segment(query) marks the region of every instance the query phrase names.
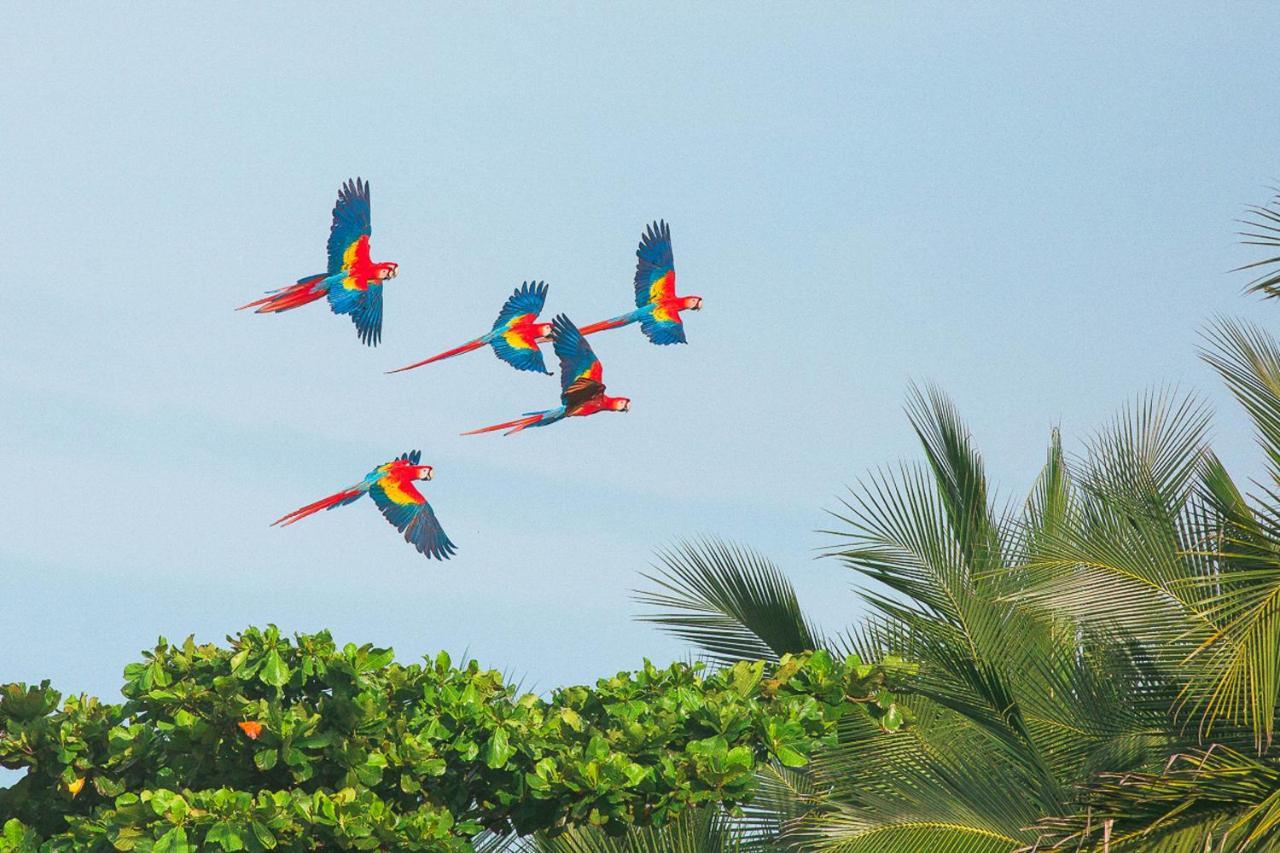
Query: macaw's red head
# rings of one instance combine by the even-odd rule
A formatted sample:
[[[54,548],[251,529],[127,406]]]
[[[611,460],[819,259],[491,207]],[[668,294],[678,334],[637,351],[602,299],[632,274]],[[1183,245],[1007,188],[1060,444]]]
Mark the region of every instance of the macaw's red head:
[[[433,468],[429,465],[420,465],[418,466],[414,466],[414,478],[420,480],[431,480],[433,476]]]
[[[397,275],[398,265],[393,262],[380,263],[376,267],[376,275],[379,280],[387,280],[393,278]]]
[[[549,323],[540,323],[535,325],[536,334],[539,339],[549,339],[553,325]]]
[[[697,311],[702,309],[702,298],[697,296],[684,297],[682,301],[681,310],[686,310]]]
[[[605,397],[605,410],[625,412],[630,410],[630,398],[620,397]]]

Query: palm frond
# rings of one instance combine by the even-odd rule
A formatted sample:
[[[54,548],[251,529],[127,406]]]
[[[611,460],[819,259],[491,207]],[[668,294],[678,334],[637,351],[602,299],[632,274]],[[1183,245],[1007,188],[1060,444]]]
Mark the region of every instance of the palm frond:
[[[641,827],[630,829],[624,835],[613,837],[596,828],[575,828],[553,837],[541,836],[525,841],[519,849],[524,853],[738,853],[747,849],[745,834],[724,814],[710,807],[687,810],[671,822],[660,827]]]
[[[933,385],[923,389],[913,386],[907,409],[909,420],[922,444],[956,544],[973,573],[1000,561],[1000,539],[989,503],[987,482],[981,456],[974,446],[969,431],[962,421],[952,401]]]
[[[786,653],[796,653],[822,647],[822,639],[804,615],[790,581],[771,561],[751,549],[714,540],[681,543],[656,555],[664,567],[655,574],[644,575],[654,588],[635,591],[638,603],[654,608],[656,612],[640,615],[639,620],[652,623],[702,649],[712,660],[722,663],[761,659],[775,661]]]
[[[1204,334],[1209,347],[1201,349],[1201,357],[1218,372],[1229,389],[1253,421],[1258,441],[1268,457],[1273,482],[1280,485],[1280,346],[1272,336],[1255,326],[1244,322],[1222,319]]]
[[[1280,199],[1278,194],[1266,206],[1251,206],[1246,209],[1246,218],[1238,221],[1246,230],[1238,232],[1243,245],[1262,247],[1266,254],[1260,259],[1237,268],[1233,271],[1255,270],[1260,273],[1246,287],[1246,293],[1260,293],[1266,298],[1280,297],[1280,210],[1275,209]]]
[[[1242,850],[1275,849],[1257,846],[1280,830],[1280,763],[1251,757],[1219,745],[1204,750],[1172,755],[1163,773],[1103,773],[1088,787],[1081,812],[1066,817],[1041,820],[1040,848],[1091,846],[1106,833],[1116,850],[1183,849]]]
[[[1185,582],[1204,571],[1203,562],[1188,558],[1189,545],[1184,522],[1206,454],[1204,438],[1208,423],[1207,411],[1193,398],[1154,393],[1140,399],[1091,442],[1078,466],[1080,487],[1072,521],[1051,533],[1038,534],[1034,553],[1028,553],[1020,570],[1029,587],[1011,594],[1011,599],[1079,622],[1121,631],[1124,635],[1161,650],[1167,656],[1184,655],[1213,630],[1196,608],[1205,595]]]

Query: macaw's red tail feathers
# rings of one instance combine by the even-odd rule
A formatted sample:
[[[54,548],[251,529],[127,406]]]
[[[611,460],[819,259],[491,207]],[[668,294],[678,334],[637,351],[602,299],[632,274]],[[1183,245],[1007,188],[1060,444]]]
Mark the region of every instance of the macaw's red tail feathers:
[[[470,431],[462,433],[461,435],[473,435],[502,430],[508,430],[503,434],[508,435],[522,430],[533,425],[542,419],[543,413],[536,413],[518,419]]]
[[[618,328],[625,325],[630,321],[625,316],[599,322],[580,327],[578,331],[582,335],[589,335],[598,332]]]
[[[235,309],[242,310],[249,308],[256,308],[255,313],[272,313],[284,311],[315,301],[325,295],[325,289],[313,289],[316,284],[324,279],[324,274],[304,279],[295,284],[270,293],[262,298]]]
[[[287,526],[301,519],[320,511],[350,502],[361,496],[362,492],[356,488],[351,488],[327,497],[287,514],[274,522],[270,526]]]
[[[418,362],[393,370],[387,372],[388,374],[406,371],[457,355],[477,349],[485,343],[484,338],[478,338],[459,346]]]

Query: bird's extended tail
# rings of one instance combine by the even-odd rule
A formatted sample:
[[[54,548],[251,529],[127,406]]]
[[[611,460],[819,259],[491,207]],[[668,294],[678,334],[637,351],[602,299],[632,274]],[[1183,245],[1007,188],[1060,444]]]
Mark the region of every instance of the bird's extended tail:
[[[485,337],[482,336],[459,346],[418,362],[386,372],[389,374],[402,372],[477,349],[486,343]]]
[[[618,328],[636,321],[632,315],[628,314],[608,320],[598,322],[581,327],[578,330],[581,335],[589,335],[598,332]]]
[[[287,526],[318,511],[325,510],[351,502],[360,497],[364,493],[358,488],[353,487],[327,497],[287,514],[274,522],[270,526]]]
[[[249,308],[256,308],[255,313],[274,313],[289,310],[316,300],[324,296],[326,291],[322,289],[314,290],[315,285],[324,280],[326,275],[317,275],[300,280],[295,284],[269,293],[264,297],[235,309],[242,310]]]
[[[473,435],[502,430],[506,430],[503,435],[509,435],[534,426],[542,426],[563,419],[564,415],[563,408],[529,413],[520,418],[506,422],[462,433],[461,435]]]

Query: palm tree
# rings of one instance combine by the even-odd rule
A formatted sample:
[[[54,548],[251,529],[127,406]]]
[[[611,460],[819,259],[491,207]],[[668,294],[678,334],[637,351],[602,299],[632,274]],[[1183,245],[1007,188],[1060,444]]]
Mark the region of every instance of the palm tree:
[[[911,700],[916,725],[895,735],[855,724],[808,771],[779,822],[782,845],[843,851],[1043,849],[1051,845],[1135,849],[1258,849],[1280,818],[1280,766],[1269,758],[1280,679],[1280,348],[1266,333],[1242,323],[1220,322],[1208,333],[1204,354],[1248,412],[1271,461],[1268,481],[1246,497],[1207,446],[1208,412],[1192,398],[1165,392],[1143,396],[1069,460],[1053,433],[1041,473],[1025,501],[1007,506],[993,501],[980,455],[951,403],[938,390],[914,390],[907,414],[924,450],[924,463],[876,473],[846,498],[836,513],[829,556],[859,574],[869,616],[844,634],[823,634],[805,617],[783,572],[750,550],[713,541],[687,543],[660,555],[662,567],[638,598],[652,609],[644,618],[693,643],[713,662],[768,656],[815,646],[873,657],[893,652],[922,664]]]
[[[519,849],[524,853],[737,853],[750,849],[748,832],[729,821],[724,814],[709,807],[703,807],[684,812],[674,821],[661,827],[648,827],[633,829],[621,837],[610,837],[601,830],[588,828],[573,829],[554,837],[536,837]]]

